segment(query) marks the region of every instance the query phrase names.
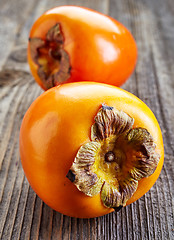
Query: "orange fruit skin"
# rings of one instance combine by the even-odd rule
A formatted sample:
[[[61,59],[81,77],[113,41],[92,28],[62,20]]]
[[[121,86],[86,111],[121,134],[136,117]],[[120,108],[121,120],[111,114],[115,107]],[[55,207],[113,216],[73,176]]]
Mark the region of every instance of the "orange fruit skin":
[[[139,127],[146,128],[152,135],[156,146],[156,150],[161,156],[159,163],[154,173],[149,177],[139,181],[138,189],[127,203],[130,204],[144,195],[153,185],[157,179],[162,168],[164,157],[163,141],[161,131],[158,123],[153,113],[142,101],[132,94],[121,89],[110,85],[88,82],[64,84],[53,88],[45,92],[34,101],[26,113],[23,120],[20,131],[20,152],[22,165],[27,178],[31,186],[41,199],[52,208],[59,212],[69,216],[81,218],[90,218],[104,215],[113,211],[113,209],[104,207],[100,199],[100,194],[93,197],[89,197],[79,191],[76,187],[66,176],[73,162],[77,152],[81,145],[90,141],[91,126],[94,122],[94,118],[101,105],[104,104],[111,106],[119,110],[122,110],[134,118],[135,122],[133,127]]]
[[[137,47],[134,39],[126,27],[114,19],[110,17],[90,9],[74,6],[61,6],[52,9],[43,14],[33,25],[30,32],[30,38],[38,38],[45,39],[47,31],[56,24],[59,23],[64,37],[64,50],[68,53],[71,67],[71,76],[66,81],[66,83],[81,81],[90,81],[106,83],[117,86],[121,86],[129,77],[134,70],[137,59]],[[38,66],[31,57],[30,46],[30,41],[28,47],[28,61],[32,73],[37,83],[45,90],[46,90],[42,82],[37,73],[38,69]]]

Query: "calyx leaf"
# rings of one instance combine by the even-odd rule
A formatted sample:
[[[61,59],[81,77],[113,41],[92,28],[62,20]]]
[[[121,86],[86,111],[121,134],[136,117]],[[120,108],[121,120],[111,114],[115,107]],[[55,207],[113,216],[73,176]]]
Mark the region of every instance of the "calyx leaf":
[[[122,111],[117,110],[112,107],[109,107],[105,105],[102,105],[102,107],[97,114],[95,118],[95,122],[91,129],[91,139],[96,141],[98,140],[99,141],[107,138],[111,136],[111,135],[118,136],[124,132],[127,132],[133,126],[134,120],[133,118],[132,118]]]
[[[30,43],[30,49],[31,57],[33,60],[38,66],[38,75],[42,81],[43,84],[46,88],[47,89],[64,82],[70,77],[70,69],[71,71],[69,56],[67,52],[65,51],[63,47],[64,41],[63,35],[59,23],[57,23],[51,28],[50,28],[45,37],[45,39],[42,39],[34,37],[29,39]]]
[[[150,133],[145,128],[133,128],[134,119],[122,111],[117,110],[112,107],[102,105],[94,119],[95,121],[91,128],[91,142],[85,144],[80,148],[70,169],[70,172],[73,173],[74,178],[73,182],[80,191],[89,196],[93,196],[101,192],[101,199],[104,205],[109,208],[115,208],[117,211],[127,204],[125,203],[130,199],[137,189],[139,180],[152,174],[155,170],[158,164],[160,157],[155,150],[156,146]]]

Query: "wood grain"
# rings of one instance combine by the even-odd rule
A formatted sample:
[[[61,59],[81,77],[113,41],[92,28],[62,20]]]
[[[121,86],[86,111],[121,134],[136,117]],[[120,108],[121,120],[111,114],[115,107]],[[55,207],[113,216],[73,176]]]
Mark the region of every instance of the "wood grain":
[[[70,0],[64,1],[48,0],[28,1],[24,0],[18,1],[1,0],[0,19],[0,42],[1,46],[0,51],[0,154],[0,238],[5,240],[12,239],[40,239],[44,240],[53,239],[73,240],[78,239],[99,239],[103,240],[120,239],[167,239],[174,239],[174,204],[173,200],[174,186],[174,73],[174,2],[170,0],[138,0],[102,0],[80,0],[74,1]],[[110,15],[124,24],[133,34],[137,43],[139,54],[137,66],[135,72],[123,87],[139,97],[152,109],[160,124],[163,133],[165,152],[165,162],[160,177],[150,191],[139,200],[117,213],[112,213],[102,217],[91,219],[77,219],[65,216],[51,209],[33,192],[24,175],[20,161],[18,140],[21,121],[26,111],[31,104],[42,92],[35,82],[30,74],[26,56],[28,34],[32,24],[46,9],[63,4],[74,4],[89,7]]]

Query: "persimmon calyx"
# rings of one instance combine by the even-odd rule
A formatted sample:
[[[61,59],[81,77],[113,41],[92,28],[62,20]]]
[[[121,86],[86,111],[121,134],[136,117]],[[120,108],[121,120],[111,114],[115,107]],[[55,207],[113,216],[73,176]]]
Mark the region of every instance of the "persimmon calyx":
[[[124,112],[102,104],[102,106],[95,117],[95,122],[91,128],[91,141],[81,146],[67,175],[68,178],[75,184],[78,189],[88,196],[93,196],[99,193],[101,194],[101,199],[104,205],[109,208],[114,208],[118,211],[121,207],[126,205],[126,202],[130,199],[137,189],[139,180],[149,176],[154,172],[158,164],[160,158],[159,154],[155,151],[156,146],[150,133],[144,128],[133,128],[134,119]]]
[[[71,71],[69,56],[67,52],[63,49],[64,40],[62,31],[61,30],[60,25],[58,22],[57,24],[50,28],[47,33],[45,37],[45,39],[35,38],[37,37],[31,38],[29,39],[30,45],[30,49],[31,57],[34,62],[34,63],[38,65],[38,69],[37,71],[38,75],[42,81],[43,85],[47,89],[60,84],[66,81],[70,76],[70,69]]]

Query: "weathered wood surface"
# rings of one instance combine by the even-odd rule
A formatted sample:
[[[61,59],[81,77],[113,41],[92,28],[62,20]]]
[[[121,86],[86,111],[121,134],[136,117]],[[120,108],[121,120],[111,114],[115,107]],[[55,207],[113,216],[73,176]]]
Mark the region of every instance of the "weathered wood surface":
[[[0,239],[33,239],[81,239],[161,239],[174,239],[174,213],[173,209],[174,177],[174,66],[174,4],[173,0],[103,0],[81,0],[76,1],[50,0],[19,0],[0,0],[0,112]],[[65,4],[74,4],[89,7],[110,15],[118,20],[128,27],[136,39],[139,51],[139,57],[135,72],[123,88],[138,96],[152,109],[160,124],[163,134],[165,150],[165,163],[159,178],[151,190],[144,196],[136,202],[117,213],[113,213],[99,218],[91,219],[77,219],[65,216],[51,209],[39,199],[30,187],[24,175],[20,162],[18,138],[21,121],[27,109],[36,97],[42,93],[30,74],[26,58],[27,41],[29,30],[34,20],[46,10],[52,7]]]

